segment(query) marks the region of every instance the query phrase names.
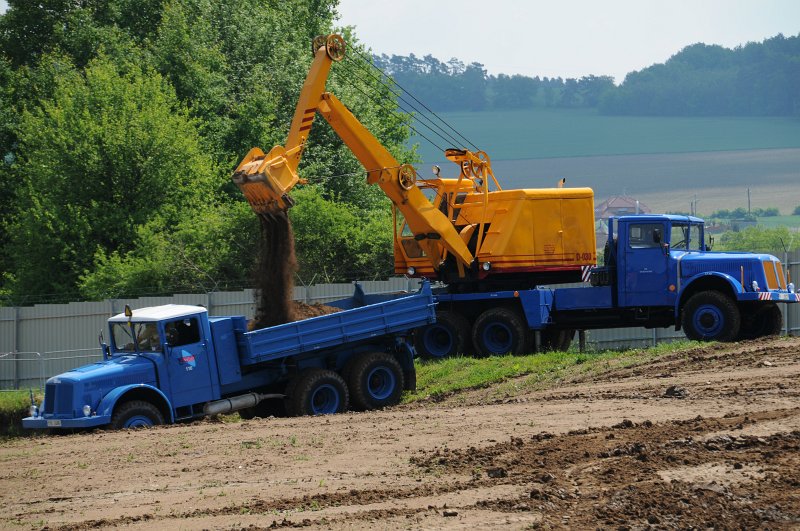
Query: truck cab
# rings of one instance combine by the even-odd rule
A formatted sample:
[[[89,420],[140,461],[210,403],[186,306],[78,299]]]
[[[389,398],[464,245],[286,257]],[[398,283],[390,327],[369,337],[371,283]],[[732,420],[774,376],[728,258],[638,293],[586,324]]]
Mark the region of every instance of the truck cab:
[[[39,415],[24,419],[23,426],[27,428],[81,428],[111,424],[125,428],[168,422],[194,416],[202,411],[202,404],[219,397],[220,387],[207,312],[203,307],[183,305],[165,305],[122,313],[109,319],[110,344],[102,344],[103,361],[77,368],[49,379],[46,384],[44,401]],[[118,404],[134,404],[119,412]]]
[[[736,340],[770,335],[781,331],[782,317],[776,302],[799,302],[794,285],[787,281],[780,260],[770,254],[711,251],[705,237],[703,219],[691,216],[667,215],[635,215],[609,218],[609,235],[605,248],[603,265],[591,271],[591,284],[596,287],[608,286],[611,305],[619,309],[619,315],[629,315],[631,323],[649,327],[675,325],[676,330],[683,328],[690,339]]]

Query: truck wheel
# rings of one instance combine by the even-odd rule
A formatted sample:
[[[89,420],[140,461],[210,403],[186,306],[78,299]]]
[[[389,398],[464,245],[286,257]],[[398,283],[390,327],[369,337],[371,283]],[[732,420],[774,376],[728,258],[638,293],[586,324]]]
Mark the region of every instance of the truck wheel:
[[[292,416],[332,414],[344,411],[349,407],[349,397],[347,387],[342,377],[333,371],[313,368],[304,371],[297,376],[293,386],[291,382],[287,388],[287,413]]]
[[[150,403],[145,401],[133,400],[117,406],[113,414],[109,427],[112,429],[124,429],[148,427],[163,424],[164,420],[163,416],[157,407]]]
[[[353,363],[347,370],[347,383],[351,394],[351,398],[354,408],[360,410],[372,410],[398,404],[404,387],[404,378],[402,369],[398,361],[391,355],[381,352],[371,352],[360,355],[354,359]]]
[[[687,338],[694,340],[709,341],[713,340],[727,342],[735,340],[739,332],[741,319],[738,307],[729,297],[718,291],[706,291],[697,293],[690,297],[683,308],[682,323]]]
[[[437,322],[417,330],[415,337],[415,347],[420,356],[427,359],[440,359],[466,353],[466,349],[470,334],[470,326],[468,321],[462,314],[446,311],[439,311],[436,315]]]
[[[754,307],[743,308],[740,331],[737,339],[745,340],[762,337],[780,335],[783,327],[783,317],[780,309],[776,303],[772,302],[768,302]]]
[[[529,336],[526,324],[521,316],[516,312],[507,308],[490,308],[482,313],[475,322],[472,333],[472,338],[477,354],[481,356],[500,355],[510,353],[514,355],[529,354]]]

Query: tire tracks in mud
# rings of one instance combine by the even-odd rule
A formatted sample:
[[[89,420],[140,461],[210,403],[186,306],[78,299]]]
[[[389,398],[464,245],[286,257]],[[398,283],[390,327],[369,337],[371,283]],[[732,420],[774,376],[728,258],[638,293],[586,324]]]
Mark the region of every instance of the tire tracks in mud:
[[[517,437],[482,448],[421,450],[411,458],[412,472],[421,476],[423,482],[414,488],[378,488],[273,499],[255,498],[246,503],[160,515],[125,516],[114,519],[85,520],[56,528],[68,531],[146,523],[167,526],[198,523],[215,528],[229,517],[251,518],[248,529],[298,527],[349,527],[356,522],[406,525],[423,517],[426,525],[445,526],[461,515],[478,512],[521,516],[533,525],[548,527],[624,527],[629,529],[706,527],[710,525],[717,528],[788,527],[800,525],[800,430],[784,431],[762,436],[748,434],[761,425],[768,433],[771,425],[800,418],[800,407],[713,418],[698,418],[657,423],[624,421],[610,427],[575,430],[560,436],[544,432],[525,438]],[[446,510],[456,518],[442,521]]]

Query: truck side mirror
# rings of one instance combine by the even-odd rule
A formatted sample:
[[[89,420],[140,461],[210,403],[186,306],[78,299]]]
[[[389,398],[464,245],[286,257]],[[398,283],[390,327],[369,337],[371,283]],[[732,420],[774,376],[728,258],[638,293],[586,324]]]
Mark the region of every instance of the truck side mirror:
[[[108,359],[111,357],[110,350],[109,346],[105,343],[104,338],[103,330],[101,329],[98,336],[98,339],[101,350],[102,351],[103,359]]]

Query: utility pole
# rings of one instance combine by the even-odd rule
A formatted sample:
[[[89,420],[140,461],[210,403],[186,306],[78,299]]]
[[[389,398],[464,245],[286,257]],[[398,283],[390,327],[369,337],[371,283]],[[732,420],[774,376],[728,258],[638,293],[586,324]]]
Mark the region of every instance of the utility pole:
[[[750,189],[748,186],[747,191],[747,197],[748,211],[748,215],[752,214],[751,213],[751,202]]]

